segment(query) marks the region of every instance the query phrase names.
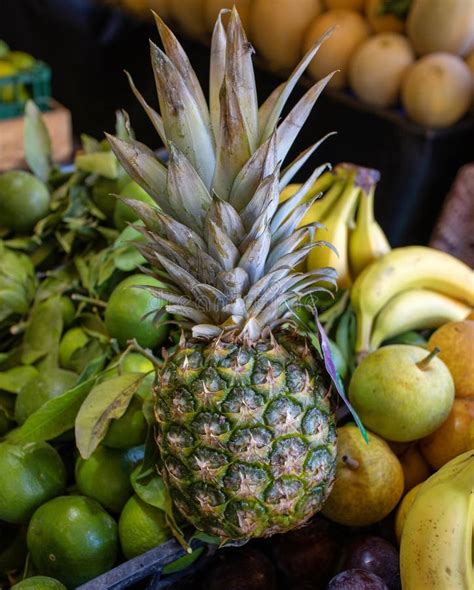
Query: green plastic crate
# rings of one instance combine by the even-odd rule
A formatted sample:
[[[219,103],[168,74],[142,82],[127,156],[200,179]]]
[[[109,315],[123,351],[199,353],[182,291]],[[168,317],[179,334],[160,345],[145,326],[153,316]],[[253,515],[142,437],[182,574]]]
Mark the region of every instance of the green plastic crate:
[[[45,63],[37,61],[32,68],[18,73],[12,76],[0,78],[0,120],[12,118],[22,115],[25,107],[26,101],[31,98],[36,103],[40,110],[44,112],[50,110],[51,90],[51,70]],[[8,94],[8,102],[2,99]]]

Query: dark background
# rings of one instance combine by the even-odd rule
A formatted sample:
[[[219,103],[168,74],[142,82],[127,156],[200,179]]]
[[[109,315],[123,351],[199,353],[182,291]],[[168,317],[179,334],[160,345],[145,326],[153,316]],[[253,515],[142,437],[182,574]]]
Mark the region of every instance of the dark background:
[[[100,138],[104,131],[113,130],[116,109],[123,108],[129,113],[138,138],[153,147],[159,147],[159,140],[128,87],[123,70],[127,69],[132,74],[137,86],[152,104],[156,103],[148,49],[148,39],[158,40],[153,23],[141,21],[115,8],[103,6],[90,0],[0,0],[0,36],[14,49],[26,51],[49,64],[53,71],[53,96],[72,111],[74,134],[87,133]],[[409,122],[398,112],[374,111],[357,102],[348,94],[327,92],[320,99],[295,148],[298,152],[329,131],[338,130],[338,135],[328,140],[313,159],[312,167],[323,161],[335,163],[346,161],[379,169],[383,175],[376,196],[376,216],[387,233],[393,246],[427,242],[445,196],[460,165],[474,160],[474,117],[472,113],[452,128],[436,132],[427,130]],[[207,87],[208,65],[208,50],[200,44],[181,39],[203,84]],[[258,68],[257,79],[261,101],[280,80]],[[304,83],[295,92],[295,99],[305,91]]]

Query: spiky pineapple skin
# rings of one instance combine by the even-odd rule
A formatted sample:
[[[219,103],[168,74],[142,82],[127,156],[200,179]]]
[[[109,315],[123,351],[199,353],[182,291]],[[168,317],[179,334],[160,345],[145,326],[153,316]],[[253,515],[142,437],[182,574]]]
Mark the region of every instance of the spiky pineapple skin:
[[[198,529],[225,539],[245,539],[270,536],[302,525],[321,508],[331,489],[335,477],[336,433],[325,374],[319,361],[304,342],[283,335],[277,340],[261,340],[251,346],[219,342],[203,344],[191,342],[183,343],[167,360],[158,378],[156,406],[157,440],[161,453],[161,472],[166,481],[174,502],[184,517]]]

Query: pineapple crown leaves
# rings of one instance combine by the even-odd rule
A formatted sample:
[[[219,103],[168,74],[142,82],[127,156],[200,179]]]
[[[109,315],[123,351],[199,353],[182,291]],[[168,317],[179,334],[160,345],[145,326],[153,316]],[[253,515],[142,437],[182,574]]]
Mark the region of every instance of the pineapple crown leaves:
[[[328,136],[321,139],[300,154],[282,170],[282,164],[318,98],[333,74],[314,84],[282,119],[282,113],[290,94],[330,31],[325,34],[304,57],[286,82],[279,85],[259,108],[252,59],[253,49],[247,40],[235,7],[230,13],[226,29],[222,23],[222,10],[214,28],[211,48],[209,106],[193,69],[183,49],[171,31],[155,13],[155,17],[164,50],[150,42],[151,57],[160,110],[159,114],[144,99],[128,74],[131,88],[169,152],[168,166],[164,165],[148,147],[131,137],[121,138],[108,135],[111,147],[128,174],[152,196],[158,207],[134,200],[122,199],[145,224],[139,229],[147,239],[138,246],[143,256],[154,268],[166,273],[169,287],[154,291],[167,302],[167,312],[179,315],[194,337],[211,338],[228,333],[252,340],[280,325],[292,315],[291,309],[305,296],[336,285],[336,272],[328,267],[305,273],[293,271],[313,248],[332,246],[313,237],[320,224],[314,223],[298,228],[315,199],[304,202],[305,194],[314,182],[330,165],[318,166],[298,192],[284,203],[279,204],[279,194]]]

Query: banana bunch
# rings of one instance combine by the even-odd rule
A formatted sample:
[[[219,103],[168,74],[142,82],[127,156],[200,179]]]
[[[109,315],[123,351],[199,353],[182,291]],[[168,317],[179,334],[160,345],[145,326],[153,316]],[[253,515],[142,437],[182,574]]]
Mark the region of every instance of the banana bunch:
[[[403,528],[400,551],[400,558],[402,585],[404,590],[472,590],[474,586],[473,559],[474,505],[474,451],[468,451],[449,462],[436,473],[423,483],[409,511]]]
[[[316,238],[331,243],[335,250],[328,248],[316,248],[309,253],[307,264],[308,270],[324,267],[334,267],[338,273],[338,284],[340,288],[348,288],[353,280],[369,263],[390,250],[388,242],[381,228],[374,219],[373,206],[375,187],[380,175],[376,171],[349,164],[341,164],[336,167],[333,174],[327,173],[320,177],[305,198],[309,199],[322,192],[323,196],[314,203],[300,224],[302,226],[317,222],[323,225],[318,232]],[[282,192],[283,201],[296,191],[299,185],[291,185]],[[354,222],[355,210],[358,214]]]
[[[360,354],[376,349],[384,340],[410,330],[425,328],[435,328],[449,321],[463,320],[470,312],[474,304],[474,272],[465,264],[447,253],[423,246],[409,246],[394,249],[365,268],[353,284],[351,295],[351,301],[357,320],[356,352]]]

